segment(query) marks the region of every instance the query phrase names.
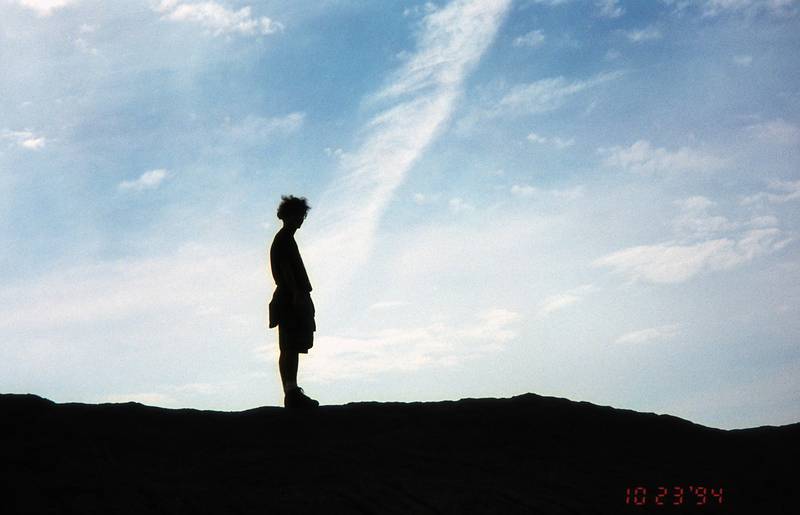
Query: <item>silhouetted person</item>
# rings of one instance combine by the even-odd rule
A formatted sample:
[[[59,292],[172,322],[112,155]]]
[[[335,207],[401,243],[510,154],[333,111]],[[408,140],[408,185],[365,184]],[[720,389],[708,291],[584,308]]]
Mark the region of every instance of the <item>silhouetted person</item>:
[[[310,294],[312,288],[295,240],[294,234],[301,226],[310,208],[305,198],[290,196],[283,196],[277,211],[277,217],[283,221],[283,226],[276,234],[270,249],[270,261],[272,275],[276,284],[276,289],[269,305],[269,327],[278,327],[280,355],[279,360],[279,368],[285,396],[284,405],[288,408],[302,407],[307,408],[317,407],[319,402],[305,395],[302,389],[297,384],[297,376],[299,353],[306,353],[313,345],[313,338],[316,327],[314,318],[315,310]]]

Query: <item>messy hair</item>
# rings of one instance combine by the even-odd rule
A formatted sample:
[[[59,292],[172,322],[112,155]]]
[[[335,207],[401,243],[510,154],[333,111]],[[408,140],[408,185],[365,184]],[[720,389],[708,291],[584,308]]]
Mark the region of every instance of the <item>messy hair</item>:
[[[310,208],[305,197],[296,197],[292,195],[284,195],[277,210],[277,217],[282,220],[283,220],[285,216],[300,215],[305,216],[310,209]]]

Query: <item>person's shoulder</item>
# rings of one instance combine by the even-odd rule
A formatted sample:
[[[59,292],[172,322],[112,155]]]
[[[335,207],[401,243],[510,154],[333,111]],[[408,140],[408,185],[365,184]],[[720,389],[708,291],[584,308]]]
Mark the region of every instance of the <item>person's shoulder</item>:
[[[273,248],[286,245],[288,242],[287,233],[281,228],[275,235],[273,239],[271,247]]]

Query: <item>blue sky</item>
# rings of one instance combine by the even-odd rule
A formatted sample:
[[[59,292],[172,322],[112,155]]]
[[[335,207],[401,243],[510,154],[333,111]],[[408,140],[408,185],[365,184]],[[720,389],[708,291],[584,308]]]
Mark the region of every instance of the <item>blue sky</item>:
[[[677,416],[724,429],[800,421],[800,262],[797,258],[800,191],[800,3],[794,0],[603,0],[453,0],[449,2],[287,1],[188,1],[2,0],[0,12],[0,391],[37,393],[57,401],[114,402],[133,400],[160,406],[234,410],[281,403],[275,332],[266,329],[266,305],[273,287],[266,252],[279,223],[274,213],[282,193],[308,196],[313,211],[297,235],[315,291],[318,328],[314,349],[301,359],[299,383],[327,405],[362,400],[437,400],[536,393]]]

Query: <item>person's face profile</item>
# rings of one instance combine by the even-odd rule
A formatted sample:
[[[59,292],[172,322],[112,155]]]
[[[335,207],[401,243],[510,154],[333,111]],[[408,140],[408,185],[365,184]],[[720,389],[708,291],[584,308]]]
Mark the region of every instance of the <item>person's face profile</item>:
[[[307,215],[305,214],[293,214],[285,217],[286,221],[289,226],[299,228],[302,226],[303,222]]]

